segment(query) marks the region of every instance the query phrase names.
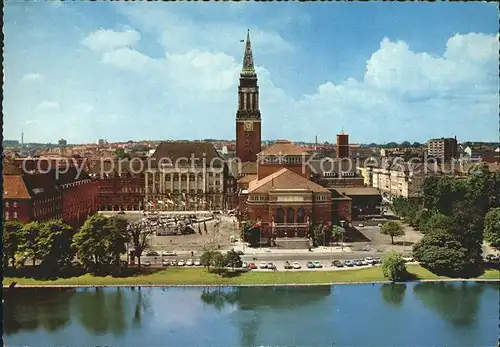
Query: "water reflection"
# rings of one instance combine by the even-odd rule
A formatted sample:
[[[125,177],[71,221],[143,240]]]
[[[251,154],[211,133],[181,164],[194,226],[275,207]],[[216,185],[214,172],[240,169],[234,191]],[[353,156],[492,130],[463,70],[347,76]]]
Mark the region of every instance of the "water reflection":
[[[239,331],[240,341],[241,346],[256,346],[262,316],[271,311],[276,312],[287,310],[294,311],[300,307],[310,305],[325,299],[331,294],[331,286],[315,286],[313,287],[238,287],[229,289],[223,288],[205,288],[202,292],[200,298],[204,303],[212,306],[220,311],[228,306],[236,306],[239,313],[230,317]]]
[[[460,283],[442,283],[420,283],[415,286],[413,291],[416,297],[421,300],[425,307],[439,314],[440,316],[454,325],[461,326],[475,324],[479,310],[481,295],[482,297],[486,285],[482,284],[472,284],[464,282]]]
[[[394,306],[399,306],[403,303],[406,292],[406,284],[383,284],[380,288],[383,300],[387,303]]]
[[[17,288],[14,290],[4,290],[3,317],[3,328],[6,335],[16,334],[21,331],[34,331],[39,329],[43,329],[52,332],[62,328],[68,324],[71,316],[70,311],[70,301],[76,291],[73,289],[47,290],[41,289]]]

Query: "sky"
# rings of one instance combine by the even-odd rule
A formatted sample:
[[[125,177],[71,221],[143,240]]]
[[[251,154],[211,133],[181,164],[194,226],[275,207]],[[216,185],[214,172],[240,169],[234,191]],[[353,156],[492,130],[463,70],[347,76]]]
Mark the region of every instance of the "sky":
[[[4,139],[20,139],[23,130],[25,142],[56,142],[62,137],[70,143],[91,143],[102,137],[110,141],[200,139],[234,139],[238,81],[244,50],[243,40],[249,28],[259,81],[263,139],[283,139],[311,142],[335,141],[335,135],[342,130],[349,133],[351,143],[424,142],[430,138],[457,136],[459,141],[499,141],[498,19],[496,3],[418,3],[354,2],[282,3],[241,2],[237,3],[99,2],[9,1],[4,4]]]

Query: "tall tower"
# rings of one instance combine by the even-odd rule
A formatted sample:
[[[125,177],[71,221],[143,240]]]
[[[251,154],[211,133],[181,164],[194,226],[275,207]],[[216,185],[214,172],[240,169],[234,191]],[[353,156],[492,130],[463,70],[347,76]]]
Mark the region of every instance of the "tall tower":
[[[21,137],[21,146],[24,146],[24,132],[22,128]]]
[[[243,162],[255,162],[257,158],[257,154],[261,151],[261,114],[259,108],[259,88],[257,82],[257,76],[254,65],[249,32],[248,30],[247,35],[242,70],[240,74],[240,83],[238,89],[238,109],[236,115],[236,156]]]
[[[343,131],[339,134],[337,134],[337,150],[336,148],[337,159],[348,158],[349,158],[349,139],[348,134],[344,133],[344,131]]]

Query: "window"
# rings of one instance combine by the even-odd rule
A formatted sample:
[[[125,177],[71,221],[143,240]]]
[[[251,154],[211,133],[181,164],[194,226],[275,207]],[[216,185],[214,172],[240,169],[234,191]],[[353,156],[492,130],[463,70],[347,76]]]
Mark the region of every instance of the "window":
[[[5,214],[5,220],[9,220],[9,213],[8,210]]]
[[[17,212],[13,212],[13,219],[17,219]]]
[[[9,202],[5,202],[5,207],[8,208],[9,206]]]
[[[350,206],[349,205],[345,205],[344,208],[345,212],[350,212]]]
[[[18,207],[18,203],[17,202],[13,202],[13,207],[16,208]]]

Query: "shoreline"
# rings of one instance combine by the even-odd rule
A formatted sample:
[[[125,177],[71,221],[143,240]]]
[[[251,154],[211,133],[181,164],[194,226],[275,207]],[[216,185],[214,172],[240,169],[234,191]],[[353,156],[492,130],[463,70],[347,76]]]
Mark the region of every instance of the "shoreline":
[[[186,284],[93,284],[78,285],[74,284],[19,284],[10,289],[21,288],[99,288],[114,287],[125,288],[140,287],[151,288],[155,287],[162,288],[201,288],[208,287],[212,288],[223,287],[289,287],[312,286],[352,285],[369,284],[395,284],[418,283],[449,282],[470,282],[493,283],[500,283],[500,279],[481,279],[451,278],[445,278],[441,279],[430,279],[416,280],[404,282],[378,281],[337,281],[321,283],[278,283],[274,284],[270,283],[266,284]],[[7,285],[3,285],[3,289],[9,289],[9,286]]]

